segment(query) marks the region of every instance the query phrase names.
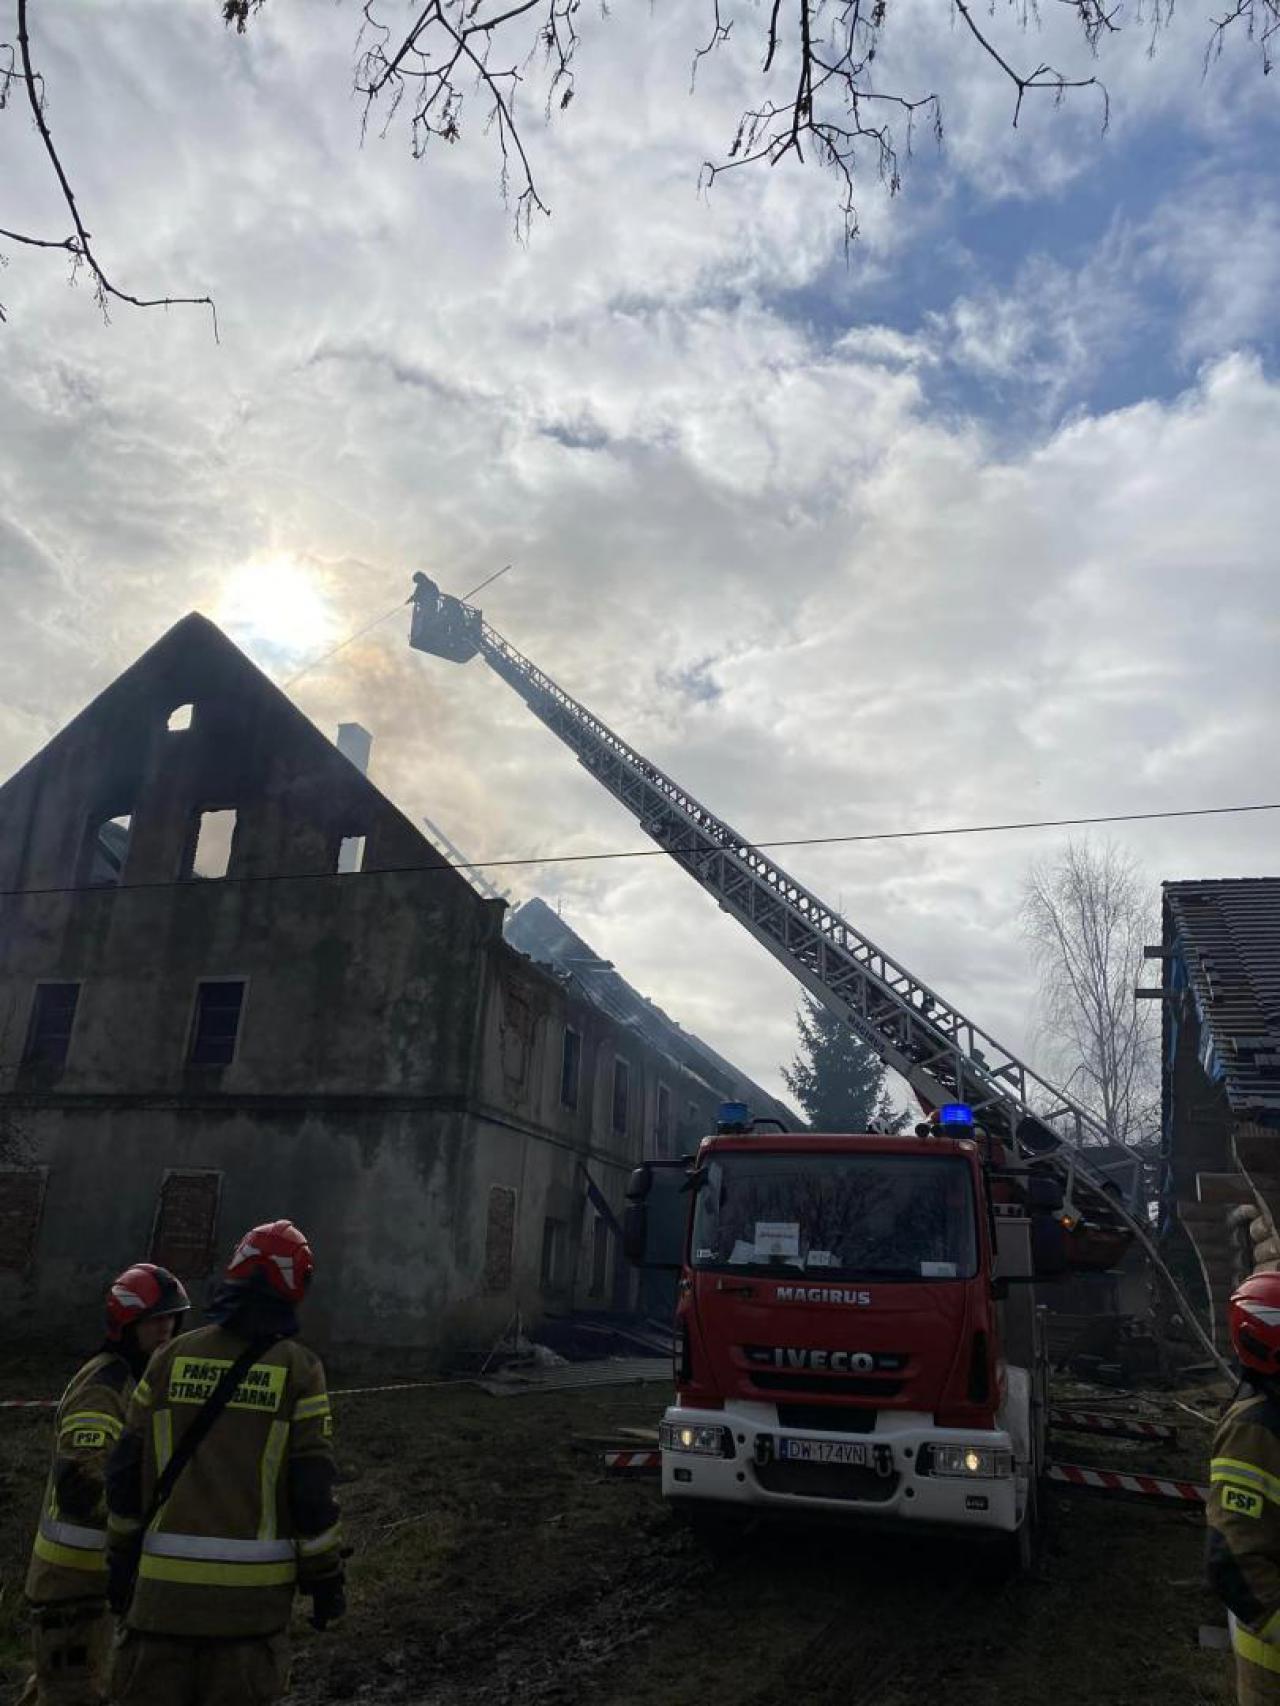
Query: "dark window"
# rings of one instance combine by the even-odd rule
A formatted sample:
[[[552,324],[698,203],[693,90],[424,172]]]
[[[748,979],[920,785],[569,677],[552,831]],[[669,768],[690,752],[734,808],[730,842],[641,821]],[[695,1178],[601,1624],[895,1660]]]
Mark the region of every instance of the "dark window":
[[[596,1215],[593,1232],[591,1295],[598,1298],[606,1295],[609,1263],[609,1225],[602,1216]]]
[[[487,1293],[505,1293],[512,1285],[515,1218],[517,1194],[514,1188],[494,1184],[489,1192],[485,1250],[484,1288]]]
[[[23,1057],[24,1064],[39,1064],[60,1067],[66,1062],[77,1005],[80,985],[76,983],[44,983],[36,987],[26,1045]]]
[[[612,1108],[612,1128],[615,1133],[623,1134],[627,1131],[629,1087],[629,1064],[618,1057],[614,1065]]]
[[[244,991],[244,981],[203,982],[198,987],[189,1058],[193,1065],[224,1066],[230,1063],[234,1056]]]
[[[577,1108],[578,1098],[581,1052],[581,1036],[575,1031],[566,1027],[563,1035],[560,1101],[566,1107]]]
[[[0,1169],[0,1272],[28,1273],[33,1263],[47,1176],[46,1168]]]
[[[659,1084],[656,1099],[655,1132],[656,1151],[659,1157],[665,1156],[670,1145],[671,1131],[671,1097],[669,1088],[664,1084]]]
[[[563,1282],[564,1257],[566,1230],[566,1222],[548,1217],[544,1222],[541,1271],[541,1282],[544,1289],[558,1289]]]
[[[213,1263],[221,1174],[210,1171],[171,1171],[164,1177],[158,1202],[151,1248],[151,1260],[171,1270],[185,1280],[201,1280],[207,1275]]]

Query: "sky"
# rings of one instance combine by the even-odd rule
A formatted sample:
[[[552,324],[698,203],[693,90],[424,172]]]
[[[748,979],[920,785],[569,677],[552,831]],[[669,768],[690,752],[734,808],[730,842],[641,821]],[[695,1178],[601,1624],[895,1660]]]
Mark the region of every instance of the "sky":
[[[878,60],[883,87],[941,94],[944,142],[919,134],[891,198],[868,155],[857,185],[861,235],[846,248],[836,186],[814,161],[731,172],[699,194],[701,162],[724,157],[748,90],[759,90],[759,10],[744,2],[730,47],[689,74],[710,8],[664,0],[583,13],[575,101],[547,127],[532,70],[524,132],[551,216],[517,242],[479,108],[464,109],[462,142],[414,158],[401,122],[364,136],[351,85],[358,6],[270,0],[243,37],[223,29],[216,0],[44,0],[31,21],[54,134],[107,271],[136,294],[213,294],[222,341],[201,309],[112,309],[109,325],[57,257],[0,242],[0,776],[10,773],[187,610],[205,611],[281,684],[406,596],[417,568],[459,593],[512,563],[481,601],[489,621],[612,727],[756,840],[1280,801],[1276,652],[1280,637],[1280,92],[1243,36],[1205,69],[1208,12],[1192,0],[1157,37],[1130,5],[1094,67],[1062,7],[1025,31],[1002,5],[983,18],[1006,54],[1106,77],[1110,125],[1093,90],[1028,103],[1015,130],[1010,87],[942,8],[897,0]],[[356,719],[374,734],[372,777],[412,817],[428,814],[473,858],[540,858],[643,846],[640,830],[492,673],[411,653],[400,615],[298,679],[293,698],[325,732]],[[804,849],[785,856],[795,876],[1005,1044],[1043,1059],[1031,958],[1017,919],[1028,864],[1060,849],[1065,831],[1030,832]],[[795,983],[677,869],[646,861],[532,866],[500,873],[514,900],[540,893],[639,988],[774,1090],[794,1046]],[[1151,882],[1189,877],[1276,874],[1275,813],[1114,827]],[[17,103],[0,113],[0,226],[61,237],[68,220]]]

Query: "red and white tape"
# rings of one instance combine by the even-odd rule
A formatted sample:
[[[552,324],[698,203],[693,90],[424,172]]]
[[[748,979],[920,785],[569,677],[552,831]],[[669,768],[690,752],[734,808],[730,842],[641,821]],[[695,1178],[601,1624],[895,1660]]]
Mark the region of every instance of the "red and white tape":
[[[656,1450],[640,1450],[636,1451],[611,1451],[604,1454],[604,1467],[612,1472],[642,1473],[659,1472],[661,1467],[661,1452]]]
[[[1170,1424],[1149,1421],[1134,1417],[1113,1415],[1064,1407],[1052,1407],[1049,1412],[1050,1423],[1076,1432],[1096,1433],[1120,1438],[1147,1439],[1164,1443],[1176,1443],[1177,1436],[1176,1428]]]
[[[0,1409],[17,1409],[56,1408],[60,1400],[51,1399],[47,1400],[0,1400]]]
[[[1205,1486],[1185,1481],[1168,1479],[1138,1474],[1130,1474],[1072,1464],[1055,1463],[1048,1466],[1047,1477],[1052,1482],[1104,1492],[1140,1496],[1157,1500],[1203,1504],[1207,1501],[1209,1489]]]

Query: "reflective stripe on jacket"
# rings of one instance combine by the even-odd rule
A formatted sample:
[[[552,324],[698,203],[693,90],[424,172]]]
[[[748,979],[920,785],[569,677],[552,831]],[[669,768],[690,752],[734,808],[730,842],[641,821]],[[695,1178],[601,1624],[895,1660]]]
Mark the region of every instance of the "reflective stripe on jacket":
[[[95,1355],[74,1375],[59,1403],[55,1427],[55,1446],[25,1587],[29,1601],[40,1605],[69,1600],[106,1596],[104,1472],[109,1453],[122,1434],[126,1410],[134,1380],[124,1357],[107,1351]]]
[[[136,1630],[171,1635],[265,1636],[287,1626],[295,1586],[340,1569],[341,1534],[332,1489],[331,1417],[321,1361],[293,1338],[273,1343],[249,1369],[142,1539],[136,1592],[127,1622]],[[213,1325],[181,1336],[156,1353],[130,1404],[125,1431],[107,1472],[111,1544],[125,1548],[135,1540],[159,1475],[223,1372],[244,1351],[244,1338]]]
[[[1207,1573],[1210,1584],[1229,1609],[1234,1648],[1240,1660],[1280,1674],[1280,1406],[1275,1397],[1246,1387],[1221,1420],[1213,1442],[1208,1506]]]

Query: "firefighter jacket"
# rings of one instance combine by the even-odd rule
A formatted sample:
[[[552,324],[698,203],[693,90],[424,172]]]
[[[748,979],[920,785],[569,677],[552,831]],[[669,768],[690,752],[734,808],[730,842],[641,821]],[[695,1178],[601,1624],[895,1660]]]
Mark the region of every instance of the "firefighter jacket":
[[[89,1360],[73,1377],[58,1405],[54,1456],[46,1487],[25,1588],[27,1598],[36,1605],[107,1596],[105,1470],[109,1453],[121,1436],[134,1378],[126,1358],[106,1349]]]
[[[1280,1673],[1280,1399],[1247,1386],[1221,1419],[1214,1439],[1208,1504],[1207,1569],[1210,1584],[1232,1613],[1233,1643],[1238,1658],[1270,1672]]]
[[[284,1630],[296,1587],[305,1591],[341,1571],[339,1514],[333,1493],[330,1408],[321,1361],[293,1339],[278,1339],[248,1368],[225,1410],[217,1418],[144,1535],[138,1535],[160,1473],[222,1374],[243,1352],[251,1332],[236,1318],[229,1326],[211,1325],[182,1335],[155,1353],[130,1402],[124,1433],[107,1466],[110,1546],[120,1554],[141,1543],[137,1583],[126,1623],[132,1630],[178,1636],[260,1637]]]

